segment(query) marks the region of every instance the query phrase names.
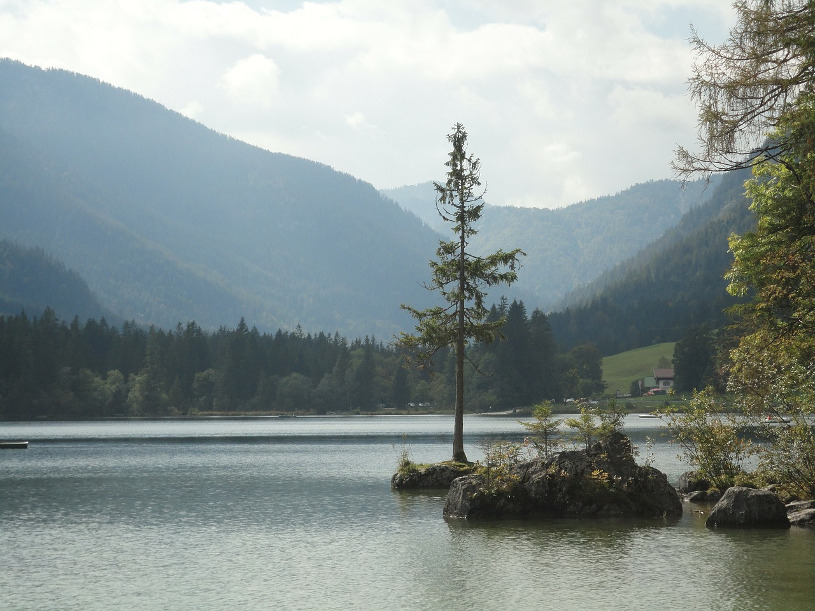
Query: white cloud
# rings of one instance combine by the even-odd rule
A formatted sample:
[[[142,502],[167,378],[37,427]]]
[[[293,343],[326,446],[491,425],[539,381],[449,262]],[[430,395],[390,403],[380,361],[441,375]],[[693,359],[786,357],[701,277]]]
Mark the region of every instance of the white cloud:
[[[193,100],[183,107],[179,109],[180,113],[192,119],[197,119],[202,113],[204,109],[203,105],[199,102],[197,100]]]
[[[223,74],[217,85],[224,89],[231,100],[240,105],[261,107],[266,109],[270,108],[278,89],[278,79],[280,71],[273,60],[260,54],[255,54],[239,60]]]
[[[695,112],[684,91],[691,63],[688,21],[694,21],[703,35],[721,38],[734,17],[729,0],[572,0],[563,4],[538,1],[346,0],[278,3],[271,0],[232,2],[209,0],[0,0],[0,54],[37,65],[62,67],[87,74],[143,94],[223,132],[275,150],[321,161],[385,188],[442,177],[447,146],[445,135],[456,121],[464,122],[470,134],[471,151],[482,159],[491,202],[551,206],[617,191],[637,181],[670,176],[669,164],[676,143],[695,143]]]
[[[673,132],[680,135],[692,127],[696,119],[693,109],[688,107],[684,95],[667,93],[660,90],[632,87],[615,86],[607,98],[612,111],[611,116],[617,127],[627,130],[637,130],[644,133],[666,133]]]
[[[360,112],[355,112],[345,117],[345,123],[356,132],[361,132],[372,133],[376,131],[376,127],[368,122],[364,114]]]

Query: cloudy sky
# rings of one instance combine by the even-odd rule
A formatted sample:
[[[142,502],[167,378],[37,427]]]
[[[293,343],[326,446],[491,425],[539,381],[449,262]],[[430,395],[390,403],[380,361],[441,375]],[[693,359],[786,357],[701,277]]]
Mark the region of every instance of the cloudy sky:
[[[552,207],[617,192],[640,181],[672,177],[670,162],[677,144],[695,145],[696,112],[686,93],[693,58],[688,41],[691,22],[705,39],[722,43],[735,19],[730,0],[335,0],[246,0],[240,3],[203,0],[0,0],[0,54],[32,65],[65,68],[135,91],[214,129],[268,149],[320,161],[383,188],[443,179],[450,127],[459,121],[467,127],[471,152],[481,158],[489,203]]]

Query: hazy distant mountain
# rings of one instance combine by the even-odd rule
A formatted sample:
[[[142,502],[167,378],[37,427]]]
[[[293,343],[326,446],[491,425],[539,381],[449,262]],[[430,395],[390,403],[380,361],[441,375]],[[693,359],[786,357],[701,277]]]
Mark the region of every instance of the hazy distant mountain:
[[[547,209],[487,206],[478,227],[479,232],[472,241],[474,250],[484,253],[499,249],[522,248],[527,254],[515,289],[522,294],[534,296],[537,305],[549,308],[575,288],[591,281],[608,269],[632,256],[645,246],[658,240],[665,231],[678,223],[684,213],[709,198],[714,188],[701,180],[685,184],[674,180],[659,180],[636,185],[617,194],[587,201],[556,209]],[[447,231],[436,210],[433,184],[429,183],[382,191],[437,231]]]
[[[741,234],[754,228],[755,217],[744,194],[744,181],[750,177],[749,170],[726,174],[712,191],[711,197],[706,203],[687,212],[678,225],[633,257],[605,272],[588,285],[575,291],[559,303],[549,318],[556,339],[561,347],[566,348],[587,342],[595,343],[606,355],[641,346],[680,339],[690,327],[705,324],[712,329],[724,326],[727,322],[724,310],[736,302],[727,292],[724,275],[733,260],[728,248],[728,236],[733,233]]]
[[[368,184],[314,162],[265,151],[217,133],[151,101],[90,78],[58,70],[46,71],[0,60],[0,236],[42,248],[82,275],[104,304],[126,318],[166,326],[193,319],[205,327],[236,324],[240,317],[265,329],[302,327],[357,335],[372,333],[385,336],[410,324],[399,303],[421,304],[430,298],[419,283],[428,277],[427,261],[438,243],[434,233]]]
[[[398,306],[403,303],[424,307],[434,297],[420,286],[429,279],[428,260],[434,257],[440,235],[429,225],[436,217],[432,183],[379,193],[369,184],[315,162],[263,150],[215,132],[156,103],[91,78],[59,70],[43,70],[0,59],[0,236],[25,247],[37,247],[83,278],[104,307],[124,318],[166,327],[192,320],[206,328],[236,325],[241,316],[262,330],[293,329],[299,322],[306,331],[338,331],[351,337],[374,334],[387,341],[393,332],[411,328],[413,322]],[[554,210],[487,206],[473,247],[478,252],[519,247],[527,252],[517,285],[506,295],[523,299],[528,307],[549,307],[576,287],[588,283],[655,240],[713,191],[696,182],[682,191],[676,181],[655,181],[609,196]],[[504,289],[499,287],[490,296],[497,301]]]
[[[420,183],[422,184],[404,186],[390,189],[382,189],[381,193],[399,203],[402,208],[417,216],[423,222],[436,231],[445,235],[449,230],[442,220],[436,208],[436,193],[433,182]]]

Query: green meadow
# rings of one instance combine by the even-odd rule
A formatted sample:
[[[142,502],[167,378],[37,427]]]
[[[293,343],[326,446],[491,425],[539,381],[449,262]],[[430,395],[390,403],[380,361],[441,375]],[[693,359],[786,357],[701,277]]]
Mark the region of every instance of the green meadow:
[[[606,392],[613,395],[618,390],[622,393],[629,393],[632,380],[640,379],[644,377],[653,376],[653,371],[657,366],[662,356],[671,364],[675,342],[668,342],[640,348],[621,353],[604,358],[602,364],[603,378],[607,385]]]

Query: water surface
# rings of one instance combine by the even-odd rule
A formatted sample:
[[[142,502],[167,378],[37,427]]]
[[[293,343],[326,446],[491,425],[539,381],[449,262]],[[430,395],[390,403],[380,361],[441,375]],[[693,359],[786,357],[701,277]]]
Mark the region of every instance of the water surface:
[[[0,583],[4,609],[210,608],[373,609],[616,609],[693,608],[734,609],[806,609],[815,601],[815,532],[798,528],[787,531],[709,531],[697,506],[687,505],[679,522],[564,520],[542,522],[474,523],[442,519],[443,494],[392,492],[388,483],[403,447],[418,461],[444,460],[451,453],[451,417],[389,417],[232,419],[63,423],[0,423],[0,437],[29,439],[29,450],[0,451],[0,547],[4,552]],[[513,418],[467,417],[465,445],[470,459],[481,458],[483,441],[498,438],[523,439],[524,431]],[[645,454],[646,438],[654,439],[653,462],[675,482],[686,467],[674,459],[677,452],[660,438],[659,421],[627,419],[626,429]]]

